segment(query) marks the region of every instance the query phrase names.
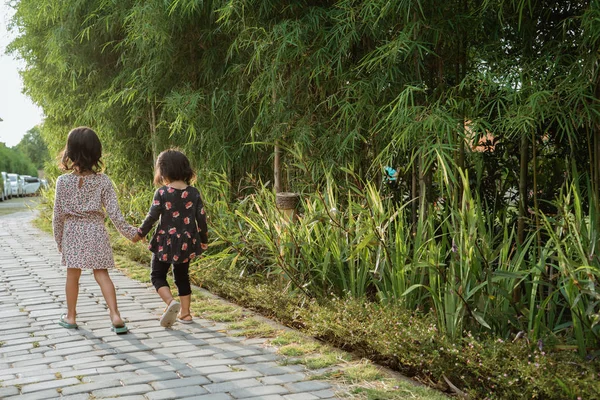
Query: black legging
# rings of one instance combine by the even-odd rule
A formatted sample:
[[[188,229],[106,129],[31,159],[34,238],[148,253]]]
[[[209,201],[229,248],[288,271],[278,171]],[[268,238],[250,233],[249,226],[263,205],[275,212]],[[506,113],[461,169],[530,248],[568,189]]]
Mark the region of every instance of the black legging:
[[[174,281],[178,289],[179,296],[184,296],[192,294],[189,276],[189,262],[187,263],[183,263],[173,264],[173,269]],[[169,263],[163,262],[157,259],[156,255],[153,255],[151,265],[151,281],[156,290],[164,286],[169,287],[167,280],[167,276],[171,264]]]

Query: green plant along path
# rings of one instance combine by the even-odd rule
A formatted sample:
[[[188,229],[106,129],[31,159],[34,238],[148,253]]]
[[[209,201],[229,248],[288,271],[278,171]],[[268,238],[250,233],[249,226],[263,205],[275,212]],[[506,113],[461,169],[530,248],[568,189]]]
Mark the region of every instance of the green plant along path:
[[[599,393],[600,283],[600,205],[600,2],[587,0],[433,0],[399,1],[379,0],[295,1],[251,0],[152,0],[136,2],[21,0],[14,2],[19,35],[9,47],[27,63],[23,75],[26,91],[47,115],[41,132],[53,156],[63,147],[66,134],[75,125],[91,125],[100,133],[104,146],[106,171],[118,185],[121,203],[132,223],[142,221],[152,195],[152,163],[157,153],[170,145],[182,147],[194,163],[210,217],[211,246],[194,269],[196,283],[344,348],[354,351],[448,391],[458,390],[480,398],[592,398]],[[296,219],[286,224],[275,206],[274,184],[283,191],[301,193]],[[216,316],[241,325],[241,315],[215,311]],[[147,262],[147,254],[133,246],[126,256]],[[47,168],[51,180],[60,172],[54,167]],[[47,191],[47,211],[51,206],[52,190]]]

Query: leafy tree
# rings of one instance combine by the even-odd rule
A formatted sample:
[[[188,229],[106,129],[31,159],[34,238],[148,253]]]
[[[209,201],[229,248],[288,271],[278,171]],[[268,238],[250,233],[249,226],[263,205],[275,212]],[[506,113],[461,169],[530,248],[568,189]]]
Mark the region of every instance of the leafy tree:
[[[37,176],[37,170],[31,161],[15,147],[11,148],[7,147],[4,143],[0,143],[0,170],[9,173],[14,173],[22,175],[28,175]]]
[[[40,127],[36,126],[28,131],[17,145],[16,148],[28,157],[38,170],[43,168],[45,163],[50,160],[50,158],[47,146],[42,137]]]

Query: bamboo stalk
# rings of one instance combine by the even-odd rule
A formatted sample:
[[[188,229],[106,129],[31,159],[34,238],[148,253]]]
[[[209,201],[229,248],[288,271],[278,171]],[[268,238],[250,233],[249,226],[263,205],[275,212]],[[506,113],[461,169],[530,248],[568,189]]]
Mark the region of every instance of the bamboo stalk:
[[[535,134],[535,130],[532,133],[532,152],[533,174],[533,183],[532,181],[533,189],[533,195],[534,205],[535,219],[537,234],[536,232],[538,246],[537,255],[539,260],[542,243],[540,227],[541,228],[539,216],[539,207],[537,191],[537,146]]]
[[[281,181],[280,177],[281,173],[280,158],[280,152],[281,154],[280,148],[278,142],[275,143],[274,152],[274,187],[275,193],[280,193],[281,191]]]
[[[521,137],[520,152],[520,167],[519,190],[519,206],[518,229],[518,244],[524,244],[525,223],[527,210],[527,199],[528,155],[528,142],[527,135],[523,134]]]
[[[417,161],[416,158],[413,162],[411,171],[412,177],[411,198],[412,202],[411,206],[412,224],[412,231],[413,235],[416,234],[417,218],[417,204],[416,200],[418,195],[417,182]]]
[[[157,156],[158,156],[157,151],[157,146],[156,123],[156,119],[154,103],[151,103],[150,110],[150,124],[151,142],[152,150],[153,166],[156,162]]]

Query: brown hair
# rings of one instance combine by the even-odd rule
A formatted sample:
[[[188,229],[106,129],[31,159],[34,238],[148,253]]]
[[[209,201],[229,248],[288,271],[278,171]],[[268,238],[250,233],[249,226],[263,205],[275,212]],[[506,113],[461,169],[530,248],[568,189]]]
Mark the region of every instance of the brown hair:
[[[71,130],[68,135],[66,147],[61,154],[61,168],[66,171],[71,170],[75,170],[78,172],[98,172],[102,166],[101,155],[102,157],[102,145],[96,133],[91,128],[85,127],[78,127]]]
[[[169,149],[160,153],[157,158],[155,168],[154,184],[158,186],[162,184],[179,180],[185,181],[189,186],[195,179],[195,174],[191,167],[189,160],[182,152],[176,149]]]

